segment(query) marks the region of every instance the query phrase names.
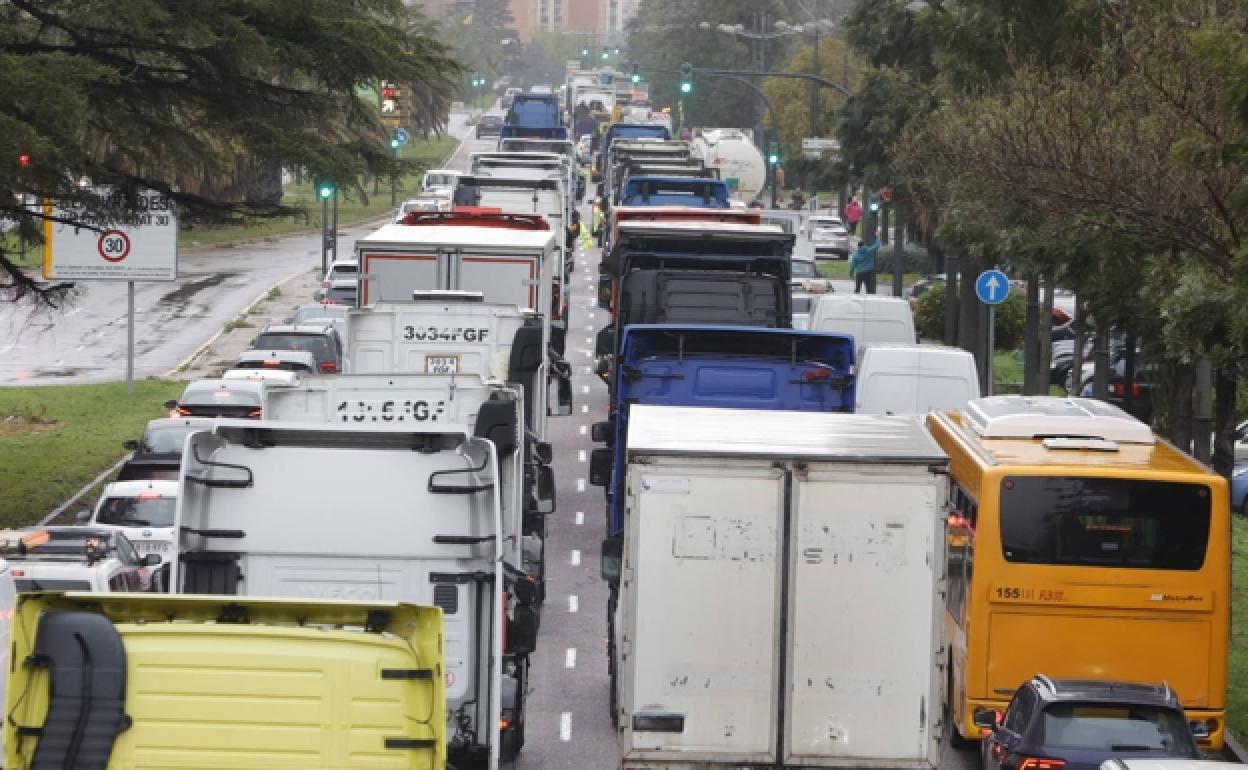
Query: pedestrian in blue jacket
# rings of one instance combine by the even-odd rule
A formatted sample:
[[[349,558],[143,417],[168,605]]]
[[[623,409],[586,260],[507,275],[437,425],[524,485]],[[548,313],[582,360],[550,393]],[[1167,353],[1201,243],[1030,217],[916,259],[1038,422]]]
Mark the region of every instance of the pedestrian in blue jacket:
[[[871,245],[867,246],[860,240],[850,259],[850,275],[854,277],[855,283],[854,293],[858,293],[864,286],[867,294],[876,294],[876,254],[879,250],[880,244],[877,237]]]

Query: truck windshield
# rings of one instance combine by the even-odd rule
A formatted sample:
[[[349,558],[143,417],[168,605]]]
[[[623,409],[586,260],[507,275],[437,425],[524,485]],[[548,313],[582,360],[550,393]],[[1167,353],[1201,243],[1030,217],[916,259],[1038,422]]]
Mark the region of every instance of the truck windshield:
[[[175,426],[150,429],[144,434],[141,444],[141,452],[149,454],[169,454],[182,452],[186,436],[194,429],[189,425],[181,424]]]
[[[173,527],[177,498],[169,496],[139,497],[108,497],[102,502],[96,517],[96,523],[127,527]]]
[[[1116,478],[1019,476],[1004,478],[1001,488],[1001,538],[1004,557],[1009,562],[1021,563],[1174,570],[1198,570],[1203,565],[1209,536],[1211,511],[1210,492],[1206,485]]]

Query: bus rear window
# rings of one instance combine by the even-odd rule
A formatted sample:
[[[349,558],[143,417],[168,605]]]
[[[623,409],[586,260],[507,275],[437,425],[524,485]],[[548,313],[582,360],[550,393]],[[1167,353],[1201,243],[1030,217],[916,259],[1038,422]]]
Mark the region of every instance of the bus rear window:
[[[1000,509],[1001,536],[1004,559],[1014,563],[1178,570],[1198,570],[1203,565],[1210,529],[1210,491],[1205,485],[1108,478],[1010,477],[1002,481]]]

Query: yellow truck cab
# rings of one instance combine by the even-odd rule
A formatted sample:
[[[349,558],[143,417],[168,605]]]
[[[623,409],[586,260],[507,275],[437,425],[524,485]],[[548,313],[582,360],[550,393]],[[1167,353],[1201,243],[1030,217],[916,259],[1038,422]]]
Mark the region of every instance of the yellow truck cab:
[[[218,768],[401,768],[405,770],[442,770],[446,761],[445,704],[441,609],[389,602],[293,601],[236,597],[74,593],[43,593],[19,595],[12,627],[13,665],[9,675],[4,733],[5,768]]]

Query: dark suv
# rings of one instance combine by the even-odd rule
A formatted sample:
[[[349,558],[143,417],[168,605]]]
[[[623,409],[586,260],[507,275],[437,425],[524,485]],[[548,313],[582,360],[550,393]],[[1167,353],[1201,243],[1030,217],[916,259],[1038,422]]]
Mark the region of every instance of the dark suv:
[[[1053,680],[1039,674],[1020,686],[1004,714],[987,709],[976,710],[974,723],[986,732],[981,748],[983,770],[1097,770],[1106,759],[1154,757],[1200,758],[1196,737],[1208,736],[1203,724],[1194,735],[1177,695],[1166,685],[1080,680]]]
[[[298,325],[269,325],[253,342],[252,349],[271,351],[281,350],[302,351],[311,353],[315,359],[320,373],[338,373],[343,371],[344,348],[341,339],[332,323],[314,323]]]

